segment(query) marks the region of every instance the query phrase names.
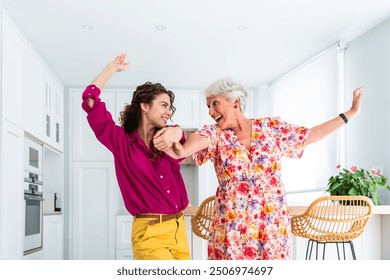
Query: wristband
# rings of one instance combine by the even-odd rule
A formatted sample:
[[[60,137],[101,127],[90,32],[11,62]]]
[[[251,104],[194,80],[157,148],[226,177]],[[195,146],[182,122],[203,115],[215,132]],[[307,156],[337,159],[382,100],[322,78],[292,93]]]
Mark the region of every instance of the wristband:
[[[340,113],[339,115],[343,120],[345,123],[346,125],[348,122],[348,120],[344,113]]]

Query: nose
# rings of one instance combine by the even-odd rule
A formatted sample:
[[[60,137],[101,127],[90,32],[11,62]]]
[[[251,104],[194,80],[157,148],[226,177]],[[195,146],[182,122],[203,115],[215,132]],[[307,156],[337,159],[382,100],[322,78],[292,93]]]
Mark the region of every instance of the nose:
[[[210,105],[209,110],[209,115],[212,116],[215,111],[214,110]]]

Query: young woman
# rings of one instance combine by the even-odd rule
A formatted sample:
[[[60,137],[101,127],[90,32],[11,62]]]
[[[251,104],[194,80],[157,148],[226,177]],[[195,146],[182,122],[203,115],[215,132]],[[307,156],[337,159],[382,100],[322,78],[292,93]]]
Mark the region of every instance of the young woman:
[[[124,54],[116,57],[85,90],[82,95],[82,107],[88,115],[87,117],[89,124],[99,141],[111,151],[114,157],[115,168],[117,179],[125,205],[130,214],[134,216],[131,239],[133,252],[136,259],[143,260],[149,260],[160,259],[169,260],[190,258],[183,214],[182,212],[189,204],[187,193],[180,171],[179,161],[156,149],[155,145],[162,149],[167,149],[172,146],[173,141],[184,141],[184,135],[179,127],[167,127],[167,123],[175,109],[173,105],[174,94],[158,83],[147,82],[137,87],[134,93],[130,104],[126,105],[120,116],[121,127],[116,125],[99,96],[101,91],[111,76],[116,72],[121,72],[128,68],[128,63]]]

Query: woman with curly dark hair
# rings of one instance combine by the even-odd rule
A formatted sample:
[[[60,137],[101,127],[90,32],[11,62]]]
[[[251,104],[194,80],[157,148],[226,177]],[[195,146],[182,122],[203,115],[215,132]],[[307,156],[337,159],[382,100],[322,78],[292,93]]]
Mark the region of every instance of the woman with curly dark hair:
[[[163,151],[171,148],[173,143],[179,141],[185,143],[184,135],[179,127],[170,127],[166,125],[175,110],[173,106],[174,94],[158,83],[147,82],[137,87],[133,95],[131,103],[126,105],[119,118],[121,126],[116,125],[106,107],[99,97],[101,91],[111,76],[116,72],[121,72],[128,68],[125,54],[116,57],[83,92],[82,99],[82,107],[88,114],[87,119],[98,140],[111,151],[114,157],[115,169],[118,182],[126,208],[134,218],[131,237],[133,253],[136,259],[144,260],[159,259],[169,260],[190,258],[183,213],[182,212],[189,204],[187,193],[180,171],[179,160],[175,160]]]

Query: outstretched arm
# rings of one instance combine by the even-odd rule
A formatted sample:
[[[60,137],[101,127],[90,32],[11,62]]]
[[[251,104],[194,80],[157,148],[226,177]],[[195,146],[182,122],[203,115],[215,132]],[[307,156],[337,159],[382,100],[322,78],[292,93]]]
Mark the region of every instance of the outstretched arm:
[[[338,116],[326,122],[311,128],[309,138],[307,144],[315,143],[321,140],[332,133],[345,124],[345,121],[339,116]],[[347,111],[344,114],[348,121],[359,115],[360,111],[360,104],[362,93],[362,87],[358,87],[353,92],[353,100],[351,108]]]
[[[171,156],[175,158],[184,158],[194,154],[199,151],[203,150],[209,146],[209,141],[206,137],[201,135],[197,133],[192,133],[188,138],[184,144],[180,144],[179,142],[175,142],[172,147],[167,153]]]
[[[121,54],[116,57],[112,62],[108,64],[104,70],[98,75],[92,83],[94,85],[100,89],[101,90],[102,90],[106,83],[111,77],[115,72],[119,72],[123,71],[128,68],[129,63],[127,62],[126,61],[126,56],[125,54]],[[86,101],[88,105],[92,108],[95,100],[89,97]]]

